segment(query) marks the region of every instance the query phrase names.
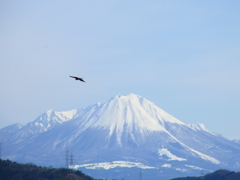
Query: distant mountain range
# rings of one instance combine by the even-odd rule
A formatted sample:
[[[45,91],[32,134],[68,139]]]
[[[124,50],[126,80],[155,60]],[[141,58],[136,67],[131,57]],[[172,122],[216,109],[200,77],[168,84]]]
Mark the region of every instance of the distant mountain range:
[[[0,129],[0,140],[4,148],[2,155],[4,159],[8,159],[20,162],[30,162],[41,165],[63,166],[70,161],[65,157],[67,149],[74,156],[72,168],[76,168],[88,173],[93,177],[102,178],[121,178],[137,180],[141,177],[151,177],[152,180],[161,178],[166,179],[180,176],[191,175],[200,175],[201,171],[208,172],[222,168],[233,170],[239,170],[240,166],[240,143],[237,141],[231,141],[223,137],[210,132],[203,124],[185,124],[164,111],[153,103],[140,96],[134,94],[118,95],[103,103],[99,103],[77,110],[58,112],[50,110],[39,116],[36,120],[25,125],[15,124]]]

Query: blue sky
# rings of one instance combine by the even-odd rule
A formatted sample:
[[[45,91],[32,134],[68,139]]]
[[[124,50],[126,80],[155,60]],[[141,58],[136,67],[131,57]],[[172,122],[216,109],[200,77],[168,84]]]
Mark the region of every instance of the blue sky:
[[[36,119],[40,114],[50,109],[62,111],[85,107],[98,102],[105,101],[118,94],[134,93],[142,96],[151,101],[164,110],[185,123],[203,123],[210,131],[221,134],[229,139],[240,139],[240,85],[239,81],[240,73],[240,25],[239,21],[240,13],[240,1],[236,0],[229,1],[217,0],[208,1],[176,0],[170,1],[164,0],[142,1],[108,0],[91,1],[74,0],[40,1],[31,1],[1,0],[0,5],[0,84],[0,128],[15,123],[25,124]],[[77,82],[69,78],[69,74],[85,78],[86,83]]]

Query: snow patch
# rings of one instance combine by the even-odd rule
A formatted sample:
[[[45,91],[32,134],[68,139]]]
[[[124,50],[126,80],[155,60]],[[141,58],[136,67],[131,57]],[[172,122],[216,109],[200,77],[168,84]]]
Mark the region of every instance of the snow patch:
[[[164,164],[160,167],[169,168],[173,167],[172,166],[171,164]]]
[[[220,161],[210,156],[204,154],[191,148],[188,149],[195,153],[199,156],[200,156],[200,158],[204,159],[204,160],[212,162],[214,164],[220,164]]]
[[[197,166],[189,165],[184,165],[187,167],[191,167],[189,168],[200,170],[204,170],[204,168],[201,168]]]
[[[179,168],[172,168],[178,171],[184,172],[189,171],[187,169]]]
[[[185,158],[177,157],[177,156],[172,154],[170,151],[165,148],[161,148],[163,149],[158,149],[159,156],[160,156],[162,160],[162,156],[165,155],[169,158],[168,161],[176,160],[179,161],[186,161],[186,159]]]
[[[71,165],[70,168],[75,169],[81,168],[83,167],[87,169],[100,169],[98,168],[106,169],[106,170],[118,167],[123,167],[130,168],[135,167],[143,169],[157,169],[154,167],[147,166],[141,163],[136,162],[120,161],[114,161],[112,162],[96,163],[89,164],[77,165]]]

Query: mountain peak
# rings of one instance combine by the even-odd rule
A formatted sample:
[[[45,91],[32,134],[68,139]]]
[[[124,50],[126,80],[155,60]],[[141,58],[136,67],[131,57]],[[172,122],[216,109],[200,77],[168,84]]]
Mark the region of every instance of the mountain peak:
[[[113,100],[120,100],[125,101],[123,100],[128,101],[139,101],[140,99],[144,99],[144,98],[138,95],[130,93],[130,94],[123,95],[119,94],[110,99],[110,101]]]
[[[108,101],[104,103],[94,105],[90,107],[86,108],[87,113],[83,113],[84,115],[80,117],[81,121],[78,121],[79,125],[83,123],[84,129],[92,128],[99,129],[108,129],[109,133],[108,137],[116,136],[118,144],[121,144],[121,140],[124,135],[128,134],[134,139],[136,138],[134,134],[141,134],[144,138],[144,134],[151,132],[163,131],[166,132],[165,125],[174,123],[177,124],[186,125],[158,107],[153,103],[149,101],[138,95],[132,94],[127,95],[117,95],[112,98]]]
[[[131,93],[123,95],[119,94],[113,97],[116,98],[125,98],[129,99],[134,98],[141,98],[141,96]]]
[[[187,125],[196,131],[205,131],[209,133],[214,134],[212,133],[206,128],[204,124],[200,123],[196,123],[198,124],[189,124]]]

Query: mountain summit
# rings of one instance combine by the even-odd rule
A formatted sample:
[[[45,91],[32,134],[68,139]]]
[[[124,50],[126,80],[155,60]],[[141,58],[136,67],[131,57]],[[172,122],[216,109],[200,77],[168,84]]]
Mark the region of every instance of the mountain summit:
[[[183,126],[183,123],[170,115],[149,101],[140,96],[134,94],[130,94],[125,96],[119,95],[116,96],[104,103],[99,103],[90,107],[86,109],[81,117],[82,121],[75,120],[81,123],[82,128],[87,129],[103,129],[108,132],[107,139],[109,139],[114,136],[115,137],[114,141],[120,145],[123,143],[123,137],[127,135],[128,139],[138,144],[137,138],[140,136],[144,137],[151,132],[155,132],[166,131],[165,124],[170,123],[178,124]]]
[[[65,163],[64,152],[68,149],[74,156],[75,162],[73,167],[78,168],[84,167],[93,169],[96,168],[110,169],[114,167],[131,167],[157,169],[162,172],[170,170],[189,173],[199,169],[212,170],[220,168],[238,169],[240,165],[240,144],[216,135],[207,130],[205,126],[201,123],[188,125],[175,118],[151,102],[138,95],[132,94],[127,95],[118,95],[103,103],[98,103],[82,109],[62,112],[48,111],[40,116],[34,121],[24,126],[10,126],[0,130],[0,140],[4,142],[6,150],[4,154],[5,158],[22,162],[31,162],[43,165],[51,165],[60,166]],[[7,142],[6,137],[11,137]]]

